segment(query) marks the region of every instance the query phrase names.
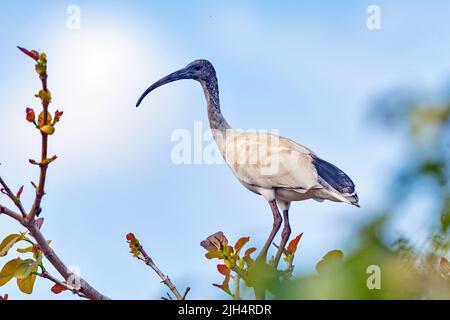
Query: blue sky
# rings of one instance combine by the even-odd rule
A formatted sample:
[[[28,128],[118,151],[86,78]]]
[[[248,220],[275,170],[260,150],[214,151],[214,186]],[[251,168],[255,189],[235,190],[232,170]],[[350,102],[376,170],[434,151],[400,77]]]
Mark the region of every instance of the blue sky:
[[[388,135],[375,128],[368,117],[368,110],[373,100],[388,90],[400,86],[433,88],[446,81],[450,66],[448,41],[450,4],[445,1],[416,2],[412,1],[317,1],[307,4],[287,0],[282,4],[266,1],[192,1],[181,4],[177,1],[21,1],[4,1],[0,15],[2,35],[0,68],[4,79],[0,86],[0,126],[2,133],[0,148],[1,175],[16,189],[25,183],[24,199],[29,207],[33,193],[28,181],[37,179],[37,169],[27,164],[27,159],[39,156],[39,135],[23,120],[26,106],[39,107],[33,95],[39,88],[32,62],[17,51],[16,45],[46,51],[49,58],[49,86],[54,98],[52,108],[65,110],[64,117],[50,143],[50,152],[60,156],[49,171],[47,193],[43,203],[44,233],[65,262],[80,267],[82,276],[99,290],[113,298],[158,299],[165,291],[154,273],[129,255],[124,235],[132,230],[165,273],[181,288],[192,286],[191,298],[217,298],[224,297],[211,283],[222,281],[213,261],[206,261],[199,243],[207,236],[221,229],[233,243],[239,236],[250,236],[253,245],[262,246],[271,226],[271,214],[264,200],[242,188],[225,165],[174,165],[170,159],[172,131],[183,128],[193,131],[194,121],[208,122],[201,86],[192,81],[178,82],[157,90],[138,110],[134,108],[135,101],[146,87],[164,75],[200,58],[208,59],[214,64],[218,75],[223,113],[233,128],[279,129],[281,134],[307,146],[348,173],[356,183],[362,209],[334,203],[303,202],[294,204],[291,210],[293,233],[304,232],[297,259],[297,273],[313,272],[314,264],[330,249],[341,248],[348,253],[356,227],[372,217],[373,210],[382,206],[392,170],[403,161],[403,142],[400,137]],[[393,234],[415,234],[426,229],[422,208],[428,205],[424,199],[393,227]],[[381,29],[373,32],[366,27],[366,7],[376,3],[381,9]],[[67,6],[74,4],[81,8],[81,29],[67,29]],[[47,282],[38,280],[32,298],[55,298]],[[18,231],[18,225],[0,216],[0,237]],[[13,299],[30,297],[20,293],[13,282],[0,289]],[[66,293],[57,298],[74,298]]]

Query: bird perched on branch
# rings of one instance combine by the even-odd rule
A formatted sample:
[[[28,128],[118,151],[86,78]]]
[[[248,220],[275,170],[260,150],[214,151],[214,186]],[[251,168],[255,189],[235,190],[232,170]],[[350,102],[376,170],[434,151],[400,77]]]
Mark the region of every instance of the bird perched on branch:
[[[215,141],[226,162],[236,177],[245,187],[253,192],[262,196],[269,203],[274,219],[272,230],[257,259],[266,261],[267,252],[281,226],[284,219],[284,225],[279,248],[274,260],[276,267],[291,233],[289,222],[289,210],[291,202],[312,199],[319,201],[328,200],[338,202],[344,202],[359,207],[355,186],[351,179],[341,170],[332,164],[322,159],[309,149],[289,139],[269,133],[245,132],[232,129],[227,122],[221,112],[217,76],[213,66],[208,60],[196,60],[179,70],[170,74],[151,85],[141,96],[135,106],[139,106],[147,94],[161,86],[177,80],[190,79],[198,81],[202,86],[207,103],[208,117]],[[282,219],[279,209],[284,213]]]

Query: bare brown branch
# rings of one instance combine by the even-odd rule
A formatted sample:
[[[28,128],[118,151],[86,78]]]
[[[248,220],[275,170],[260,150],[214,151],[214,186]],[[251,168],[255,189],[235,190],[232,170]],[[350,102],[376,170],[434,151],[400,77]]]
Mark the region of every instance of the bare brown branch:
[[[22,221],[22,216],[18,213],[0,204],[0,214],[4,214],[16,220],[21,223]]]
[[[163,282],[171,291],[175,296],[177,300],[185,300],[186,296],[190,289],[191,288],[187,287],[183,295],[180,294],[175,285],[171,282],[170,278],[161,271],[154,262],[152,258],[148,255],[141,245],[140,244],[137,248],[137,250],[142,254],[142,258],[141,256],[137,256],[140,260],[144,261],[146,265],[150,266],[157,274],[162,280],[162,284]]]
[[[42,272],[37,274],[39,277],[50,280],[52,282],[62,287],[76,295],[77,295],[83,298],[88,298],[83,293],[78,290],[71,287],[64,282],[63,282],[59,280],[55,277],[46,271],[44,271]]]
[[[39,229],[35,225],[34,221],[33,221],[23,226],[25,226],[36,241],[40,249],[48,260],[55,268],[66,281],[75,276],[67,267],[59,257],[49,245],[47,241],[43,236]],[[80,288],[78,291],[84,295],[89,299],[94,300],[109,300],[108,297],[103,295],[93,288],[90,284],[80,277],[79,279],[80,283]]]
[[[40,173],[39,182],[36,191],[36,195],[31,209],[27,216],[27,221],[30,222],[33,220],[40,210],[42,199],[45,194],[45,187],[47,171],[48,167],[48,163],[45,162],[48,156],[48,135],[41,131],[42,143],[41,152],[41,156]],[[48,118],[48,110],[49,102],[42,101],[43,113],[43,122],[47,124]],[[47,75],[46,73],[40,76],[41,81],[43,90],[48,93],[47,80]]]
[[[49,245],[47,241],[42,234],[35,224],[35,221],[29,222],[18,213],[0,204],[0,213],[8,216],[14,219],[23,225],[29,231],[31,235],[36,241],[40,249],[48,260],[55,268],[65,280],[68,280],[69,278],[74,276],[54,251]],[[77,290],[86,297],[93,300],[108,300],[108,297],[101,294],[88,283],[84,279],[80,278],[80,290]]]
[[[240,300],[240,276],[237,274],[233,277],[234,281],[234,288],[233,299],[236,300]]]
[[[41,130],[41,157],[39,181],[36,191],[36,195],[31,209],[29,213],[26,212],[17,196],[14,195],[4,180],[0,176],[0,183],[5,191],[6,195],[14,202],[22,214],[20,214],[0,204],[0,213],[8,216],[14,219],[27,229],[36,242],[43,254],[64,279],[68,283],[74,279],[79,280],[79,289],[74,290],[67,287],[72,292],[80,296],[93,300],[106,300],[110,298],[101,294],[82,278],[75,275],[70,271],[60,258],[49,245],[48,241],[45,239],[36,223],[35,217],[40,211],[42,199],[45,193],[45,185],[49,161],[48,160],[48,135]],[[51,99],[43,99],[41,96],[43,113],[43,123],[46,124],[49,122],[48,115],[48,107]],[[42,90],[49,94],[47,86],[47,74],[45,71],[39,74],[42,85]],[[44,271],[39,276],[64,286],[64,283],[55,278],[55,277]],[[20,51],[27,52],[22,47]]]

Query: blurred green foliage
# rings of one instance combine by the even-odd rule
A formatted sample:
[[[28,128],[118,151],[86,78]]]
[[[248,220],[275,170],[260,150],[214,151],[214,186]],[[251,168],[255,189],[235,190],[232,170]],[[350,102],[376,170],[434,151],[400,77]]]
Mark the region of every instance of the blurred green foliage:
[[[427,253],[418,252],[408,244],[406,240],[400,238],[393,248],[385,245],[380,237],[385,224],[385,217],[371,223],[361,230],[358,238],[359,242],[359,247],[347,257],[330,261],[324,266],[317,265],[317,274],[304,277],[300,277],[286,283],[281,283],[274,291],[275,299],[450,299],[450,291],[449,268],[440,264],[441,257],[435,253],[440,250],[436,247],[431,247]]]
[[[407,149],[403,157],[404,161],[393,179],[389,194],[394,195],[390,197],[391,203],[389,210],[394,211],[403,210],[403,205],[406,200],[413,195],[413,190],[419,186],[426,186],[421,190],[433,198],[439,210],[436,214],[430,211],[430,220],[439,215],[440,231],[448,236],[448,231],[450,223],[450,187],[449,183],[450,171],[450,96],[445,92],[442,98],[435,94],[431,96],[422,96],[413,91],[403,91],[392,92],[384,96],[376,102],[371,115],[388,130],[391,135],[396,131],[403,136],[407,144]]]
[[[260,292],[270,292],[269,298],[278,299],[450,299],[450,184],[450,94],[438,99],[420,95],[415,91],[395,91],[384,96],[376,102],[370,114],[370,118],[387,130],[389,140],[393,135],[403,135],[404,146],[401,150],[401,160],[387,190],[383,206],[376,212],[365,212],[374,218],[363,226],[352,240],[355,249],[346,256],[341,250],[331,250],[316,264],[316,273],[298,277],[293,277],[294,257],[301,235],[294,239],[285,251],[285,269],[278,267],[274,269],[273,260],[268,263],[249,263],[247,268],[235,269],[235,264],[219,265],[219,272],[226,276],[224,284],[218,286],[236,299],[240,299],[239,286],[242,278],[244,284],[252,288],[257,296],[264,297]],[[386,238],[390,220],[400,213],[404,214],[408,207],[408,201],[419,201],[432,198],[433,205],[427,215],[427,234],[426,238],[410,239],[400,236],[394,241],[388,244]],[[208,250],[207,257],[228,260],[222,253],[228,246],[225,236],[220,232],[201,243]],[[231,272],[236,272],[235,281],[237,294],[232,294],[228,285]],[[214,245],[205,242],[218,235],[222,238]],[[228,272],[220,271],[226,267]],[[245,293],[246,298],[252,297]],[[241,261],[237,258],[231,261]],[[250,290],[243,290],[250,294]]]
[[[362,228],[355,239],[356,249],[346,257],[336,251],[327,254],[316,266],[317,273],[275,283],[271,289],[274,299],[450,299],[450,266],[448,261],[450,246],[450,189],[449,185],[450,165],[450,96],[437,99],[418,95],[416,92],[398,91],[386,95],[376,102],[369,117],[387,130],[389,135],[403,135],[405,148],[401,163],[393,177],[386,196],[386,205],[372,215],[377,217]],[[428,232],[428,238],[418,244],[405,238],[399,238],[394,243],[386,244],[385,236],[389,220],[397,214],[406,210],[406,202],[417,196],[416,189],[420,188],[421,195],[433,199],[436,210],[428,213],[429,221],[433,222]]]

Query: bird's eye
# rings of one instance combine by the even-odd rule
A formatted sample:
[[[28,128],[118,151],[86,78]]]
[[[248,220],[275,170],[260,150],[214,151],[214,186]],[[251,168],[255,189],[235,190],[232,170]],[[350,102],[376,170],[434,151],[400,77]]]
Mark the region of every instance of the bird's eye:
[[[194,68],[194,70],[198,71],[202,68],[201,67],[200,65],[196,65]]]

